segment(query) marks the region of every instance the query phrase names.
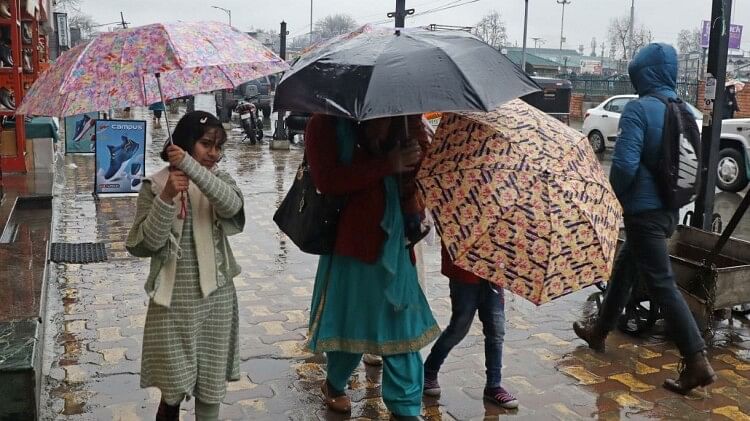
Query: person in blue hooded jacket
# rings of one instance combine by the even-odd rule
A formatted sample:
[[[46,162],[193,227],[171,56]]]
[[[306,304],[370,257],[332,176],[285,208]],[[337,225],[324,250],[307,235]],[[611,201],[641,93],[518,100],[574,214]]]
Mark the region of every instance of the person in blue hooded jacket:
[[[650,296],[660,307],[683,359],[683,363],[678,379],[667,379],[663,385],[667,389],[684,394],[696,387],[709,385],[715,381],[716,376],[706,356],[706,347],[696,323],[685,301],[676,286],[667,248],[667,238],[671,237],[677,225],[678,209],[667,208],[660,197],[653,169],[657,167],[660,156],[665,110],[665,104],[655,96],[676,98],[676,80],[678,68],[677,53],[671,45],[653,42],[640,50],[629,64],[628,72],[639,98],[627,104],[621,116],[610,176],[610,182],[623,208],[626,239],[618,254],[604,300],[597,318],[574,323],[574,332],[594,350],[603,352],[607,335],[615,326],[632,292],[634,284],[641,277],[648,288]]]

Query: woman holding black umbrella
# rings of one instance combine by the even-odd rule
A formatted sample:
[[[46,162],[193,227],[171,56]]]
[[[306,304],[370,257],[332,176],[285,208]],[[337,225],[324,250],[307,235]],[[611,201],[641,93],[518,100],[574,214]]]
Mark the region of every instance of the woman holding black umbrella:
[[[433,340],[440,332],[417,279],[417,274],[404,238],[404,222],[401,210],[397,174],[413,170],[422,156],[417,142],[409,142],[403,147],[393,146],[389,149],[383,147],[392,136],[389,118],[369,121],[359,124],[351,120],[321,115],[313,115],[305,132],[307,158],[315,185],[324,194],[346,195],[347,200],[340,216],[334,253],[320,258],[313,294],[308,347],[314,352],[327,352],[327,378],[322,387],[326,404],[334,411],[349,412],[352,404],[344,392],[349,377],[360,361],[363,353],[382,355],[384,364],[382,393],[384,402],[396,419],[417,419],[421,411],[423,368],[419,350]]]

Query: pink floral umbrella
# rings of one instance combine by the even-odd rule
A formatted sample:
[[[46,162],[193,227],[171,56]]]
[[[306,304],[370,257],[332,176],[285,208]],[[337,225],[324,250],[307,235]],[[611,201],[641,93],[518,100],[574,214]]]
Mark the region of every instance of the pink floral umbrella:
[[[285,70],[289,67],[280,57],[246,34],[230,26],[215,22],[199,22],[195,23],[153,24],[99,35],[86,45],[76,47],[62,55],[55,64],[34,83],[17,109],[16,114],[29,115],[64,116],[131,106],[144,106],[167,99],[203,92],[235,87],[244,82]],[[169,144],[172,142],[169,118],[165,114]],[[184,218],[186,202],[183,194],[180,216]]]
[[[103,33],[84,46],[79,46],[63,54],[52,67],[39,78],[27,93],[16,114],[62,116],[131,106],[145,106],[163,100],[212,90],[232,88],[244,82],[285,70],[289,67],[280,57],[246,34],[225,24],[214,22],[195,22],[191,23],[154,24],[113,32]]]

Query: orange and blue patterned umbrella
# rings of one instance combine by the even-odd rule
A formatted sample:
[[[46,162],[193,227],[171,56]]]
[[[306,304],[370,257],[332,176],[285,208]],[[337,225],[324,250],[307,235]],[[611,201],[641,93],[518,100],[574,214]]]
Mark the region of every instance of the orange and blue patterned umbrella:
[[[515,293],[538,305],[609,278],[613,263],[622,209],[585,136],[520,100],[514,100],[489,113],[448,113],[443,115],[433,143],[418,174],[418,184],[448,252],[456,265]]]

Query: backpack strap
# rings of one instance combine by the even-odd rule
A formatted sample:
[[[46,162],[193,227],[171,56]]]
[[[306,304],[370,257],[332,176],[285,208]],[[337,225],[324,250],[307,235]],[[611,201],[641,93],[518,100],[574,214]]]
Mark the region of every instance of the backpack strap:
[[[681,102],[679,98],[670,98],[666,96],[658,94],[650,94],[646,96],[650,96],[653,97],[659,100],[666,105],[667,105],[671,102]]]
[[[650,96],[653,97],[659,100],[666,105],[669,101],[669,99],[665,96],[658,94],[650,94],[646,96]]]
[[[653,97],[657,99],[665,105],[665,119],[662,125],[662,129],[663,131],[666,121],[667,114],[669,110],[669,103],[680,99],[678,98],[670,98],[666,96],[659,94],[653,93],[645,96]],[[652,173],[652,175],[656,175],[657,171],[657,168],[653,167],[646,162],[643,158],[643,153],[642,151],[641,161],[648,171]],[[645,151],[645,146],[643,150]]]

